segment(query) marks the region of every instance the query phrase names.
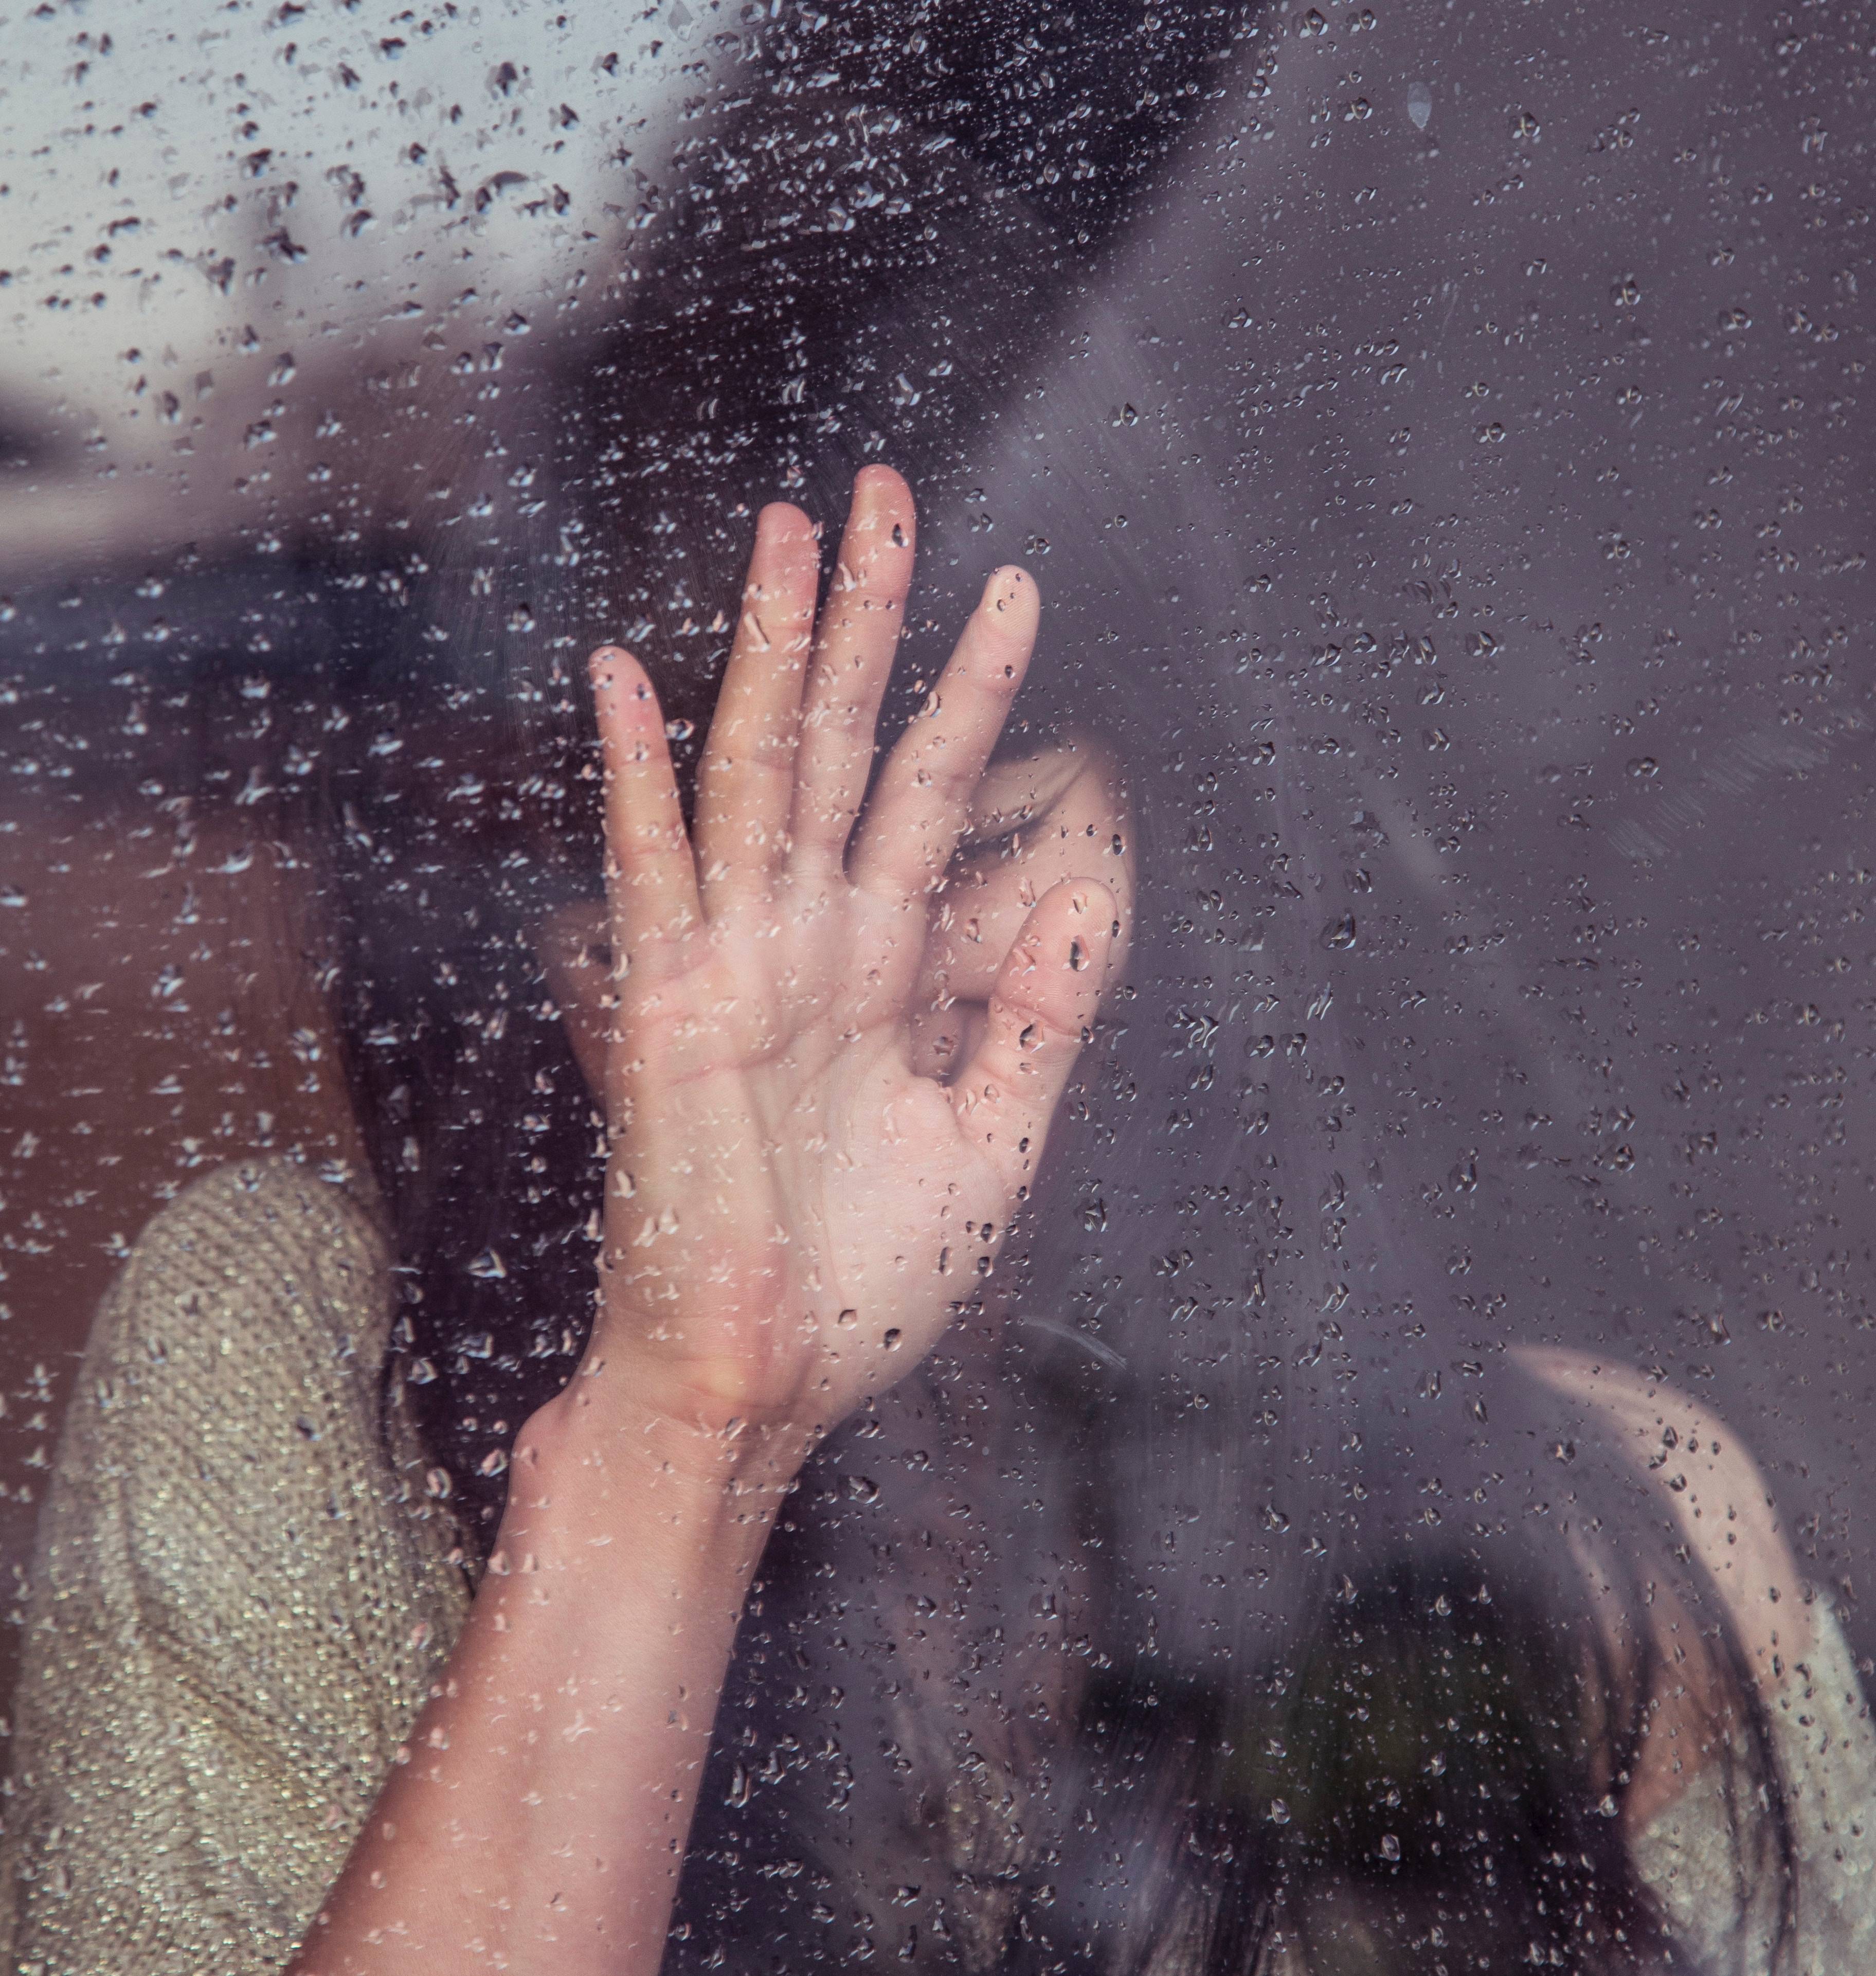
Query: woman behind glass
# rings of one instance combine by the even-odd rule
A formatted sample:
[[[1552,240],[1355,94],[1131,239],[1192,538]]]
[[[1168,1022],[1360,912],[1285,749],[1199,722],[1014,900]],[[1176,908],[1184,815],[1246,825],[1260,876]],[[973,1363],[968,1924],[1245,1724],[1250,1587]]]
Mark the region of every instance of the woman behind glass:
[[[887,659],[842,599],[891,604],[912,521],[895,485],[868,481],[831,608],[864,664],[815,688],[653,503],[631,528],[610,512],[630,466],[683,462],[699,482],[726,463],[692,405],[565,446],[573,529],[456,550],[466,598],[435,627],[479,652],[492,635],[564,638],[597,598],[622,631],[621,594],[673,568],[664,641],[647,644],[681,779],[700,783],[688,864],[659,772],[660,731],[618,659],[594,697],[611,737],[609,776],[592,747],[576,645],[490,687],[357,679],[326,753],[329,904],[314,970],[333,986],[372,1179],[261,1166],[210,1180],[150,1232],[100,1327],[68,1441],[33,1615],[12,1846],[25,1958],[48,1966],[301,1966],[471,1955],[653,1965],[693,1805],[691,1851],[668,1948],[673,1961],[907,1960],[976,1968],[1858,1967],[1869,1915],[1855,1876],[1870,1773],[1861,1701],[1834,1617],[1813,1601],[1730,1431],[1660,1382],[1581,1356],[1519,1362],[1506,1341],[1600,1325],[1559,1316],[1533,1266],[1512,1309],[1444,1318],[1443,1224],[1411,1210],[1351,1011],[1370,986],[1360,932],[1311,894],[1385,881],[1386,812],[1325,789],[1354,673],[1417,680],[1430,636],[1331,627],[1282,667],[1219,651],[1200,559],[1174,529],[1140,552],[1148,463],[1119,451],[1101,527],[1049,528],[1058,557],[1111,563],[1118,603],[1088,585],[1077,634],[1038,668],[956,863],[894,948],[903,978],[906,1082],[943,1126],[972,1095],[992,980],[1055,879],[1101,885],[1124,924],[1032,1219],[964,1197],[933,1204],[934,1135],[898,1131],[890,1107],[855,1123],[887,1141],[871,1165],[835,1169],[966,1227],[703,1398],[752,1424],[713,1437],[706,1407],[630,1438],[643,1470],[555,1468],[605,1414],[683,1385],[696,1298],[723,1297],[752,1243],[759,1277],[812,1243],[754,1210],[773,1162],[837,1161],[814,1116],[646,1103],[634,1020],[706,1031],[633,1000],[647,970],[613,978],[664,899],[746,926],[775,841],[780,769],[838,832],[860,805],[856,770],[785,757],[752,765],[736,733],[770,694],[866,700]],[[1343,479],[1302,501],[1302,444],[1272,458],[1310,537],[1397,430],[1331,430]],[[517,1727],[479,1671],[531,1652],[548,1618],[591,1600],[597,1646],[568,1622]],[[771,511],[758,585],[804,621],[808,553],[798,519]],[[604,788],[621,898],[611,930],[567,904],[601,862],[584,797]],[[703,1013],[715,1036],[757,1003],[781,941],[740,957]],[[1051,380],[1090,429],[1139,435],[1122,363],[1110,391]],[[943,838],[911,811],[890,879],[905,895],[946,864]],[[685,640],[740,640],[721,736],[709,666],[666,664]],[[1060,1075],[1098,967],[1052,970],[1077,1020],[1032,1034]],[[1367,1211],[1397,1238],[1365,1287],[1344,1263],[1344,1227]],[[695,340],[699,383],[736,383],[740,318]],[[881,866],[820,849],[827,910]],[[1352,608],[1333,554],[1296,581],[1328,615]],[[938,667],[916,645],[888,730],[922,703]],[[1477,1197],[1462,1145],[1415,1197]],[[767,1297],[703,1316],[772,1335]],[[907,729],[917,744],[961,717],[955,691]],[[590,1225],[611,1260],[591,1337]],[[553,1520],[598,1520],[558,1570]]]
[[[748,1953],[750,1890],[779,1887],[757,1925],[785,1958],[850,1928],[944,1965],[1296,1970],[1496,1966],[1531,1956],[1585,1969],[1848,1954],[1871,1919],[1840,1833],[1868,1798],[1869,1738],[1841,1635],[1808,1597],[1749,1457],[1671,1389],[1566,1354],[1486,1370],[1465,1428],[1411,1447],[1372,1405],[1341,1409],[1340,1450],[1295,1447],[1283,1490],[1319,1561],[1282,1580],[1250,1529],[1238,1556],[1104,1558],[1104,1361],[1038,1363],[1022,1313],[989,1270],[1027,1206],[1048,1130],[1133,918],[1134,835],[1110,755],[1082,736],[990,764],[1036,632],[1034,583],[999,571],[950,664],[867,793],[875,724],[912,573],[913,513],[902,481],[864,473],[817,630],[818,543],[798,510],[765,509],[686,825],[662,712],[641,667],[615,647],[593,658],[609,904],[550,915],[520,965],[559,1005],[495,1006],[548,1036],[561,1011],[602,1134],[599,1295],[585,1338],[577,1303],[480,1344],[457,1332],[458,1400],[479,1358],[492,1391],[525,1391],[519,1349],[579,1350],[570,1378],[524,1419],[458,1418],[512,1452],[473,1471],[506,1483],[498,1521],[423,1444],[423,1303],[397,1320],[382,1204],[425,1160],[406,1135],[378,1194],[262,1163],[203,1181],[147,1232],[100,1322],[48,1515],[9,1836],[22,1967],[425,1967],[659,1968],[701,1789],[705,1810],[672,1955]],[[1197,1604],[1211,1588],[1239,1615],[1204,1680],[1157,1665],[1155,1603]],[[1255,1428],[1200,1446],[1186,1483],[1249,1500],[1272,1453]],[[517,1237],[463,1255],[455,1266],[477,1284],[554,1283]],[[523,1149],[518,1172],[563,1224],[580,1184]],[[472,1138],[475,1054],[506,1026],[485,1009],[446,1128]],[[759,1569],[767,1576],[720,1717],[730,1647]],[[1439,1500],[1477,1504],[1460,1533],[1428,1512],[1427,1462]],[[787,1512],[804,1480],[834,1510]]]

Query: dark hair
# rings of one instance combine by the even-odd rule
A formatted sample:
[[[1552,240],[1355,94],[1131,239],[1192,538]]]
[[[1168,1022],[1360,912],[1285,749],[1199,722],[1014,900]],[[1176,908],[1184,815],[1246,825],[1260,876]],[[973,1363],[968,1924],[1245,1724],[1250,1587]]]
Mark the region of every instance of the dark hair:
[[[1634,1790],[1649,1722],[1691,1688],[1702,1697],[1684,1737],[1693,1770],[1703,1724],[1726,1822],[1701,1839],[1729,1852],[1737,1885],[1776,1888],[1772,1966],[1794,1915],[1793,1848],[1783,1776],[1768,1717],[1723,1599],[1687,1561],[1660,1502],[1613,1437],[1507,1364],[1479,1375],[1480,1424],[1460,1437],[1383,1415],[1378,1440],[1336,1472],[1336,1490],[1358,1494],[1359,1519],[1316,1513],[1314,1532],[1343,1525],[1281,1615],[1252,1677],[1179,1681],[1160,1700],[1154,1763],[1186,1777],[1183,1876],[1168,1873],[1140,1966],[1180,1935],[1202,1945],[1202,1967],[1252,1970],[1279,1933],[1311,1971],[1556,1966],[1598,1972],[1700,1964],[1636,1869]],[[1140,1708],[1141,1671],[1109,1734]]]
[[[892,1948],[905,1960],[1017,1971],[1180,1967],[1252,1976],[1281,1937],[1321,1972],[1407,1967],[1502,1968],[1520,1960],[1611,1971],[1692,1959],[1635,1872],[1623,1813],[1643,1726],[1669,1676],[1651,1615],[1683,1612],[1710,1683],[1732,1844],[1789,1891],[1792,1845],[1776,1750],[1732,1623],[1617,1448],[1503,1359],[1495,1312],[1429,1292],[1406,1182],[1349,1150],[1344,1095],[1362,1059],[1339,919],[1309,903],[1323,865],[1344,853],[1381,866],[1386,832],[1358,802],[1327,822],[1265,765],[1298,717],[1289,688],[1316,660],[1249,645],[1227,594],[1202,601],[1216,641],[1154,649],[1153,569],[1117,555],[1107,597],[1068,601],[1021,711],[1023,740],[1075,720],[1125,744],[1142,877],[1136,969],[1090,1049],[1037,1211],[986,1299],[926,1368],[828,1444],[783,1520],[744,1623],[674,1934],[677,1962],[748,1961],[752,1892],[775,1967]],[[525,380],[508,448],[542,462],[525,500],[485,502],[486,459],[454,463],[459,505],[413,596],[410,638],[356,680],[364,749],[332,781],[335,880],[346,947],[337,989],[360,1117],[397,1230],[404,1308],[395,1359],[467,1528],[487,1540],[515,1427],[568,1373],[587,1326],[601,1132],[528,942],[531,921],[592,874],[594,765],[579,657],[602,637],[624,637],[648,657],[680,736],[702,730],[724,651],[709,614],[732,593],[749,509],[786,492],[831,515],[853,466],[885,453],[956,506],[986,417],[1057,320],[1091,246],[1012,198],[982,155],[934,165],[911,120],[838,91],[690,161],[691,195],[663,262],[638,270],[575,379],[543,370]],[[809,169],[890,183],[894,215],[864,236],[790,235],[772,208]],[[1407,617],[1350,638],[1348,664],[1381,677],[1414,660]],[[1343,1231],[1363,1215],[1397,1278],[1352,1289]],[[423,720],[442,702],[454,785],[422,766]],[[1588,1588],[1586,1558],[1609,1579],[1618,1652]],[[1107,665],[1094,617],[1142,631]],[[764,400],[778,374],[805,377],[795,407]],[[773,167],[752,189],[736,163],[764,145]],[[528,812],[569,847],[544,858]]]

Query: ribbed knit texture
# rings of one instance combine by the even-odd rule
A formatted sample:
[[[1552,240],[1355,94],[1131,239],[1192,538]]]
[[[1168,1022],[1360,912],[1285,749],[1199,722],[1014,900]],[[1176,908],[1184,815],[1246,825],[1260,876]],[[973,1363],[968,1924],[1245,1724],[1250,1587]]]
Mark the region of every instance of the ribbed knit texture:
[[[1710,1763],[1693,1780],[1683,1796],[1652,1820],[1635,1842],[1636,1868],[1660,1900],[1679,1940],[1700,1955],[1700,1968],[1716,1976],[1858,1976],[1876,1969],[1876,1737],[1851,1651],[1835,1615],[1821,1599],[1812,1609],[1815,1638],[1770,1710],[1772,1736],[1788,1789],[1795,1862],[1794,1924],[1776,1966],[1772,1958],[1784,1877],[1769,1859],[1756,1859],[1737,1836],[1728,1812],[1724,1768]],[[1750,1829],[1750,1806],[1740,1806],[1740,1823]]]
[[[225,1168],[196,1185],[149,1225],[100,1310],[62,1440],[37,1550],[0,1862],[0,1969],[39,1976],[261,1976],[287,1964],[341,1866],[468,1609],[453,1522],[425,1496],[423,1454],[401,1416],[380,1405],[393,1296],[383,1240],[364,1207],[284,1161]],[[1791,1791],[1799,1869],[1792,1976],[1848,1976],[1876,1966],[1876,1740],[1850,1652],[1834,1617],[1818,1603],[1816,1642],[1771,1720]],[[1639,1839],[1637,1864],[1683,1938],[1726,1976],[1766,1976],[1779,1876],[1735,1848],[1719,1773],[1708,1770]],[[977,1859],[986,1843],[980,1806],[949,1839],[960,1859]],[[1264,1961],[1268,1976],[1302,1976],[1292,1948],[1279,1941]]]
[[[285,1965],[338,1871],[468,1608],[450,1521],[426,1503],[420,1451],[380,1406],[392,1288],[382,1237],[359,1204],[284,1161],[225,1168],[193,1187],[149,1224],[100,1309],[69,1414],[37,1546],[0,1867],[0,1939],[12,1921],[11,1969],[71,1976],[243,1976]]]

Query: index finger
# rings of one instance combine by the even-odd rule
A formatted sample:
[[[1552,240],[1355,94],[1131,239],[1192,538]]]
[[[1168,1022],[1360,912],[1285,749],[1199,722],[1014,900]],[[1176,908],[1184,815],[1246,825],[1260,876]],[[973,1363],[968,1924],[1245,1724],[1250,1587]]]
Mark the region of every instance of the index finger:
[[[922,894],[943,874],[951,859],[976,790],[1027,670],[1038,624],[1039,601],[1035,581],[1022,569],[1008,566],[993,572],[924,711],[902,735],[882,776],[854,862],[854,881],[871,891],[908,898]]]

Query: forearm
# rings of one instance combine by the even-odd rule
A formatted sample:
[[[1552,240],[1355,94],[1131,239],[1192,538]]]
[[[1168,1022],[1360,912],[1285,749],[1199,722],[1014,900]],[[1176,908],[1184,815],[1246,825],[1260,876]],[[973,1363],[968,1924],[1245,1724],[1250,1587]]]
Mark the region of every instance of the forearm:
[[[396,1966],[401,1976],[453,1976],[477,1957],[516,1973],[651,1976],[658,1968],[719,1694],[744,1596],[795,1459],[787,1449],[725,1441],[660,1421],[601,1424],[582,1381],[531,1422],[517,1441],[508,1513],[464,1633],[291,1972],[291,1976],[347,1976]]]

